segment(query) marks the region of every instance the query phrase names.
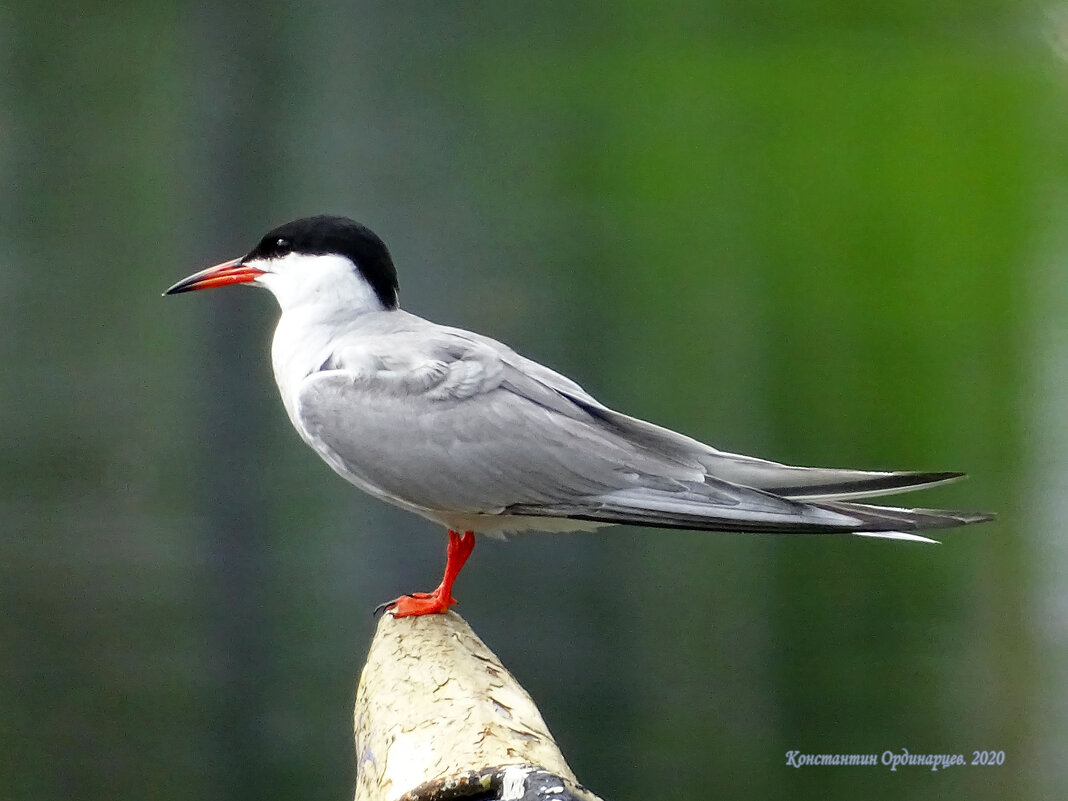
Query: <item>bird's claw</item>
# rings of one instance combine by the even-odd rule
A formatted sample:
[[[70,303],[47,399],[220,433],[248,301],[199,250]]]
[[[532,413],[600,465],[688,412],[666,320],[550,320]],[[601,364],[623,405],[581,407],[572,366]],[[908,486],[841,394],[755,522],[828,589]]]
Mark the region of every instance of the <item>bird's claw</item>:
[[[395,618],[399,618],[432,614],[445,614],[451,606],[459,603],[450,595],[446,596],[439,592],[417,592],[404,595],[391,601],[380,604],[373,610],[373,617],[389,610]]]

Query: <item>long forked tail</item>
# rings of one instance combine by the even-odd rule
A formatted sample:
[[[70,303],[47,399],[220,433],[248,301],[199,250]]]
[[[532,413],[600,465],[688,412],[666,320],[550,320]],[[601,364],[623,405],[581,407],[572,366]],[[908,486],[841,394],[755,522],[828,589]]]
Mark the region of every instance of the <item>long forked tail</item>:
[[[856,530],[851,533],[860,536],[929,542],[934,544],[938,541],[910,532],[917,530],[944,529],[994,520],[994,515],[987,513],[929,509],[908,509],[847,502],[820,502],[812,505],[859,518],[879,530]]]
[[[506,514],[560,518],[614,524],[629,524],[650,527],[730,532],[800,534],[849,534],[888,539],[937,542],[914,532],[955,527],[993,520],[993,514],[932,509],[909,509],[839,501],[804,501],[777,496],[768,492],[707,479],[705,485],[680,492],[651,488],[636,488],[576,500],[569,503],[545,505],[517,505],[504,510]]]

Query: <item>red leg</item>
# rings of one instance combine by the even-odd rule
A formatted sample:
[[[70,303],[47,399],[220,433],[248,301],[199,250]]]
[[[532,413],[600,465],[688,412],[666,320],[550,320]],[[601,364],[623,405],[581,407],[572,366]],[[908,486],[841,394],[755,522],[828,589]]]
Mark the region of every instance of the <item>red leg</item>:
[[[447,548],[447,561],[442,581],[432,593],[414,593],[399,598],[384,606],[397,618],[447,612],[451,605],[458,603],[452,596],[452,587],[454,582],[474,548],[475,540],[473,531],[466,531],[462,536],[453,530],[448,530],[449,540]]]

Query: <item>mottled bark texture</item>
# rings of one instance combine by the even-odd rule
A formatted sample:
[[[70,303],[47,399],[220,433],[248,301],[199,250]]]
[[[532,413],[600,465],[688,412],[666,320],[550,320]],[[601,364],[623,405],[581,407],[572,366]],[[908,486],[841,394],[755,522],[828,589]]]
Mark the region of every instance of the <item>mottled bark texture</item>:
[[[529,695],[457,613],[451,613],[397,619],[386,613],[380,622],[361,677],[354,712],[357,771],[355,801],[445,801],[460,798],[573,801],[598,801],[596,796],[579,786]]]

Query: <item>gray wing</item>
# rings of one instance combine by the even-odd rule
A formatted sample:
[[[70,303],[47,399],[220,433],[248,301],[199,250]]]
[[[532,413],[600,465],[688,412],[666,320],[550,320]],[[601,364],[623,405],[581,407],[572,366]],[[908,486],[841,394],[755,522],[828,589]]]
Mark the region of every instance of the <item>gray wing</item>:
[[[815,503],[788,498],[760,486],[746,486],[715,474],[720,462],[754,472],[753,465],[771,464],[719,452],[692,439],[606,409],[571,381],[489,340],[452,329],[434,327],[431,331],[393,332],[385,342],[370,338],[333,355],[325,369],[306,378],[299,391],[299,415],[307,439],[337,471],[373,494],[409,507],[453,514],[523,516],[727,531],[792,531],[799,532],[908,530],[959,525],[975,517],[924,510],[900,510],[841,503]],[[779,466],[793,486],[826,488],[828,475],[806,483],[804,469]],[[891,474],[877,474],[879,483]]]
[[[641,444],[655,451],[697,461],[706,474],[737,484],[763,490],[782,497],[809,500],[835,500],[847,498],[869,498],[939,485],[961,479],[966,475],[960,472],[868,471],[848,469],[792,466],[753,457],[721,451],[699,441],[665,428],[621,413],[606,407],[569,379],[515,353],[510,353],[505,356],[518,369],[573,401],[632,442]]]

